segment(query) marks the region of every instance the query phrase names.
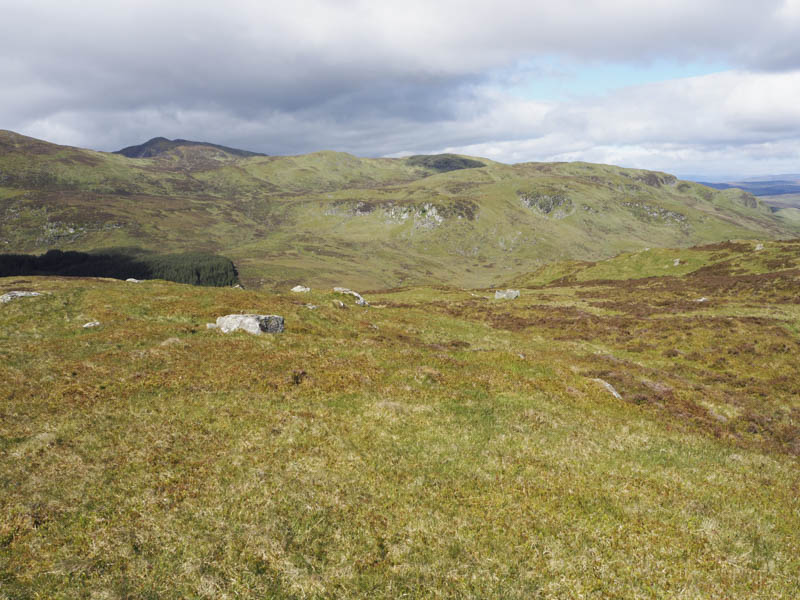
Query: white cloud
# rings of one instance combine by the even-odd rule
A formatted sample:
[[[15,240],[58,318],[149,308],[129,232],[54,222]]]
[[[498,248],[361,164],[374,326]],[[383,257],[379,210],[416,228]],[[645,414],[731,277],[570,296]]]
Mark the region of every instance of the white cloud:
[[[771,170],[796,171],[800,158],[800,105],[795,100],[800,94],[800,71],[784,73],[731,72],[625,88],[601,98],[553,105],[542,114],[542,105],[532,104],[529,115],[539,115],[527,123],[513,115],[524,111],[517,100],[509,98],[510,109],[495,105],[493,112],[509,117],[493,139],[475,144],[449,146],[441,150],[486,156],[506,162],[525,160],[581,160],[684,172],[721,173],[746,170],[750,175]]]

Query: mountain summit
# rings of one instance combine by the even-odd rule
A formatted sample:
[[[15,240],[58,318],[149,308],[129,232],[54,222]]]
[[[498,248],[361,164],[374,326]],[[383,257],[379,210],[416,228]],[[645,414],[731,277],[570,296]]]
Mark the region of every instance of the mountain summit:
[[[266,156],[265,154],[251,151],[243,150],[206,142],[193,141],[181,139],[170,140],[163,137],[155,137],[142,144],[129,146],[114,152],[114,154],[120,154],[130,158],[151,158],[165,153],[182,146],[203,146],[217,149],[238,157],[243,157]]]

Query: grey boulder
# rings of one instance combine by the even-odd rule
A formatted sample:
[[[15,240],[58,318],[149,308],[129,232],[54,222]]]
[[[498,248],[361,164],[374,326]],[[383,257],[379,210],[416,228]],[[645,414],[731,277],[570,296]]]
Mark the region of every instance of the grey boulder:
[[[16,298],[27,297],[40,296],[41,294],[37,292],[23,291],[11,291],[7,293],[0,296],[0,303],[6,303]]]
[[[237,314],[229,315],[218,317],[216,321],[216,327],[224,333],[228,333],[239,330],[242,330],[252,334],[271,333],[280,333],[284,331],[284,317],[277,315]]]
[[[357,305],[362,306],[369,306],[368,302],[357,292],[354,291],[347,288],[339,287],[334,287],[333,291],[337,293],[348,295],[355,297]]]
[[[519,290],[508,289],[506,290],[497,290],[495,293],[495,299],[506,299],[510,300],[513,299],[518,298],[520,294]]]

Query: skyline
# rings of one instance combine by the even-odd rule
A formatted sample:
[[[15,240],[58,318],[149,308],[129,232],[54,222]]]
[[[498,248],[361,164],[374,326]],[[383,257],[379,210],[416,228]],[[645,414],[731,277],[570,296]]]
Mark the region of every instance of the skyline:
[[[800,50],[794,35],[800,24],[800,0],[761,2],[569,2],[558,5],[502,1],[490,6],[451,2],[394,4],[321,0],[297,3],[233,2],[222,6],[211,2],[61,3],[38,1],[9,9],[0,28],[0,74],[7,90],[0,100],[0,127],[57,143],[111,151],[159,136],[206,141],[271,154],[297,154],[330,148],[366,157],[455,152],[506,162],[583,160],[707,177],[744,177],[800,171]]]

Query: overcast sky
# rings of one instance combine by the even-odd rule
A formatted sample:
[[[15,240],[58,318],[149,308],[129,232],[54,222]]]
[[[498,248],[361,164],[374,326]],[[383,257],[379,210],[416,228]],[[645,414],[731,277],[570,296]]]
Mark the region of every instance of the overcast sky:
[[[274,154],[295,154],[324,149],[342,150],[362,156],[393,156],[414,153],[459,152],[507,162],[585,160],[689,174],[742,176],[800,171],[800,0],[521,0],[431,0],[189,1],[0,0],[0,127],[50,141],[108,151],[160,136],[202,140]]]

